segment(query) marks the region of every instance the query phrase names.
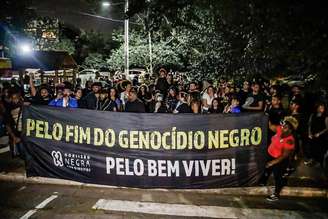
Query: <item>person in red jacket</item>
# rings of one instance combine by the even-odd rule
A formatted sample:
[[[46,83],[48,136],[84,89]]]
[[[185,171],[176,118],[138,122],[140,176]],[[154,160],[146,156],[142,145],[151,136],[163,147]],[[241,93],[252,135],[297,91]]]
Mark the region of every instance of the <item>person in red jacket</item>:
[[[267,199],[269,201],[275,201],[279,200],[279,195],[281,190],[285,184],[286,179],[282,177],[288,163],[289,155],[294,151],[295,147],[295,139],[293,133],[298,127],[298,122],[293,116],[289,116],[284,118],[280,125],[274,125],[269,122],[269,127],[275,134],[271,139],[271,143],[269,146],[267,151],[268,155],[268,161],[266,164],[266,169],[264,175],[262,179],[263,184],[265,184],[272,172],[274,176],[275,186],[273,192]]]

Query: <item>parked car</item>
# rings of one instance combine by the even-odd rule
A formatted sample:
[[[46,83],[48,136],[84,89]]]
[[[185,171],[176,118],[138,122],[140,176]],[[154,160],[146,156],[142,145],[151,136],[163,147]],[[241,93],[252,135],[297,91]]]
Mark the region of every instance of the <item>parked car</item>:
[[[95,81],[97,77],[98,74],[99,76],[99,74],[98,70],[94,69],[86,69],[81,71],[80,71],[77,76],[77,77],[81,79],[81,85],[84,86],[86,82],[90,80],[91,81]]]
[[[133,80],[135,76],[138,76],[138,78],[143,77],[145,77],[143,76],[147,73],[146,72],[144,69],[140,69],[134,68],[136,69],[130,69],[129,72],[127,79],[131,81]]]
[[[115,72],[114,77],[113,75],[114,81],[115,82],[123,80],[126,80],[133,81],[133,80],[137,75],[138,77],[139,83],[143,83],[143,79],[144,80],[146,75],[150,75],[143,69],[139,69],[135,68],[136,69],[130,69],[127,78],[124,73],[124,72],[119,71]]]

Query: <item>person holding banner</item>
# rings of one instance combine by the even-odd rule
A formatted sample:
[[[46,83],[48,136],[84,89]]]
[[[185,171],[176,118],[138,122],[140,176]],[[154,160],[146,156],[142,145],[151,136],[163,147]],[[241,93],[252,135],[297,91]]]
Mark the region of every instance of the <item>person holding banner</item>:
[[[128,102],[127,100],[125,107],[125,112],[141,113],[145,113],[145,106],[143,102],[139,99],[138,99],[137,95],[137,91],[133,90],[130,91]]]
[[[279,200],[279,195],[281,190],[285,184],[285,178],[282,177],[288,164],[290,154],[292,153],[295,148],[295,139],[292,133],[298,128],[298,122],[293,116],[289,116],[284,118],[284,119],[280,125],[274,125],[269,120],[269,128],[276,134],[271,138],[271,143],[267,150],[268,154],[268,161],[266,164],[266,169],[261,181],[265,185],[272,172],[274,176],[275,186],[272,194],[266,199],[269,201],[275,201]]]
[[[116,102],[109,98],[109,91],[105,89],[104,89],[100,91],[99,101],[97,101],[97,106],[96,110],[105,111],[112,111],[116,112],[117,111],[117,107]]]
[[[191,110],[189,106],[187,101],[188,95],[186,92],[180,91],[178,96],[179,100],[177,104],[175,109],[174,109],[173,113],[191,113]]]
[[[102,88],[102,83],[100,82],[95,82],[91,85],[92,91],[87,94],[82,100],[82,106],[81,108],[91,109],[92,110],[96,110],[98,101],[99,101],[100,92]]]
[[[50,100],[49,106],[61,107],[68,108],[78,108],[78,103],[76,99],[71,97],[72,93],[71,88],[72,90],[72,86],[70,83],[66,83],[64,87],[62,96],[55,99],[51,101]]]
[[[23,128],[22,113],[24,102],[24,100],[22,96],[22,92],[19,89],[13,88],[9,90],[9,104],[6,110],[6,112],[4,116],[7,132],[9,136],[10,149],[13,157],[19,156],[23,159],[25,159],[26,154],[24,145],[22,144],[21,135]]]

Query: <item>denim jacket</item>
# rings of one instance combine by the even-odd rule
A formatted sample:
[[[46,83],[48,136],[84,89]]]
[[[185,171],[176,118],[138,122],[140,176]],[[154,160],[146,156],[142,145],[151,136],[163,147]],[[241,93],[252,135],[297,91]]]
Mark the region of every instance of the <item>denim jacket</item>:
[[[60,107],[64,107],[63,104],[63,98],[59,98],[61,99],[55,99],[51,101],[48,105],[51,106]],[[78,108],[78,103],[76,99],[75,98],[71,98],[71,96],[68,101],[67,109],[68,108]]]

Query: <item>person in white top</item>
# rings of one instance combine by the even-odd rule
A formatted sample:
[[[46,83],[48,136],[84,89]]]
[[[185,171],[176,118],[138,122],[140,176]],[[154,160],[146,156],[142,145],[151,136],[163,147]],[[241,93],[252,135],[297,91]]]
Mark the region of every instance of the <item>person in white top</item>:
[[[120,98],[122,102],[123,108],[124,108],[126,103],[128,100],[130,94],[131,88],[132,90],[132,85],[131,83],[127,83],[125,86],[125,90],[124,91],[120,93]]]
[[[207,113],[212,104],[213,99],[217,97],[216,96],[215,90],[213,86],[209,86],[203,94],[202,97],[202,111],[203,113]]]

